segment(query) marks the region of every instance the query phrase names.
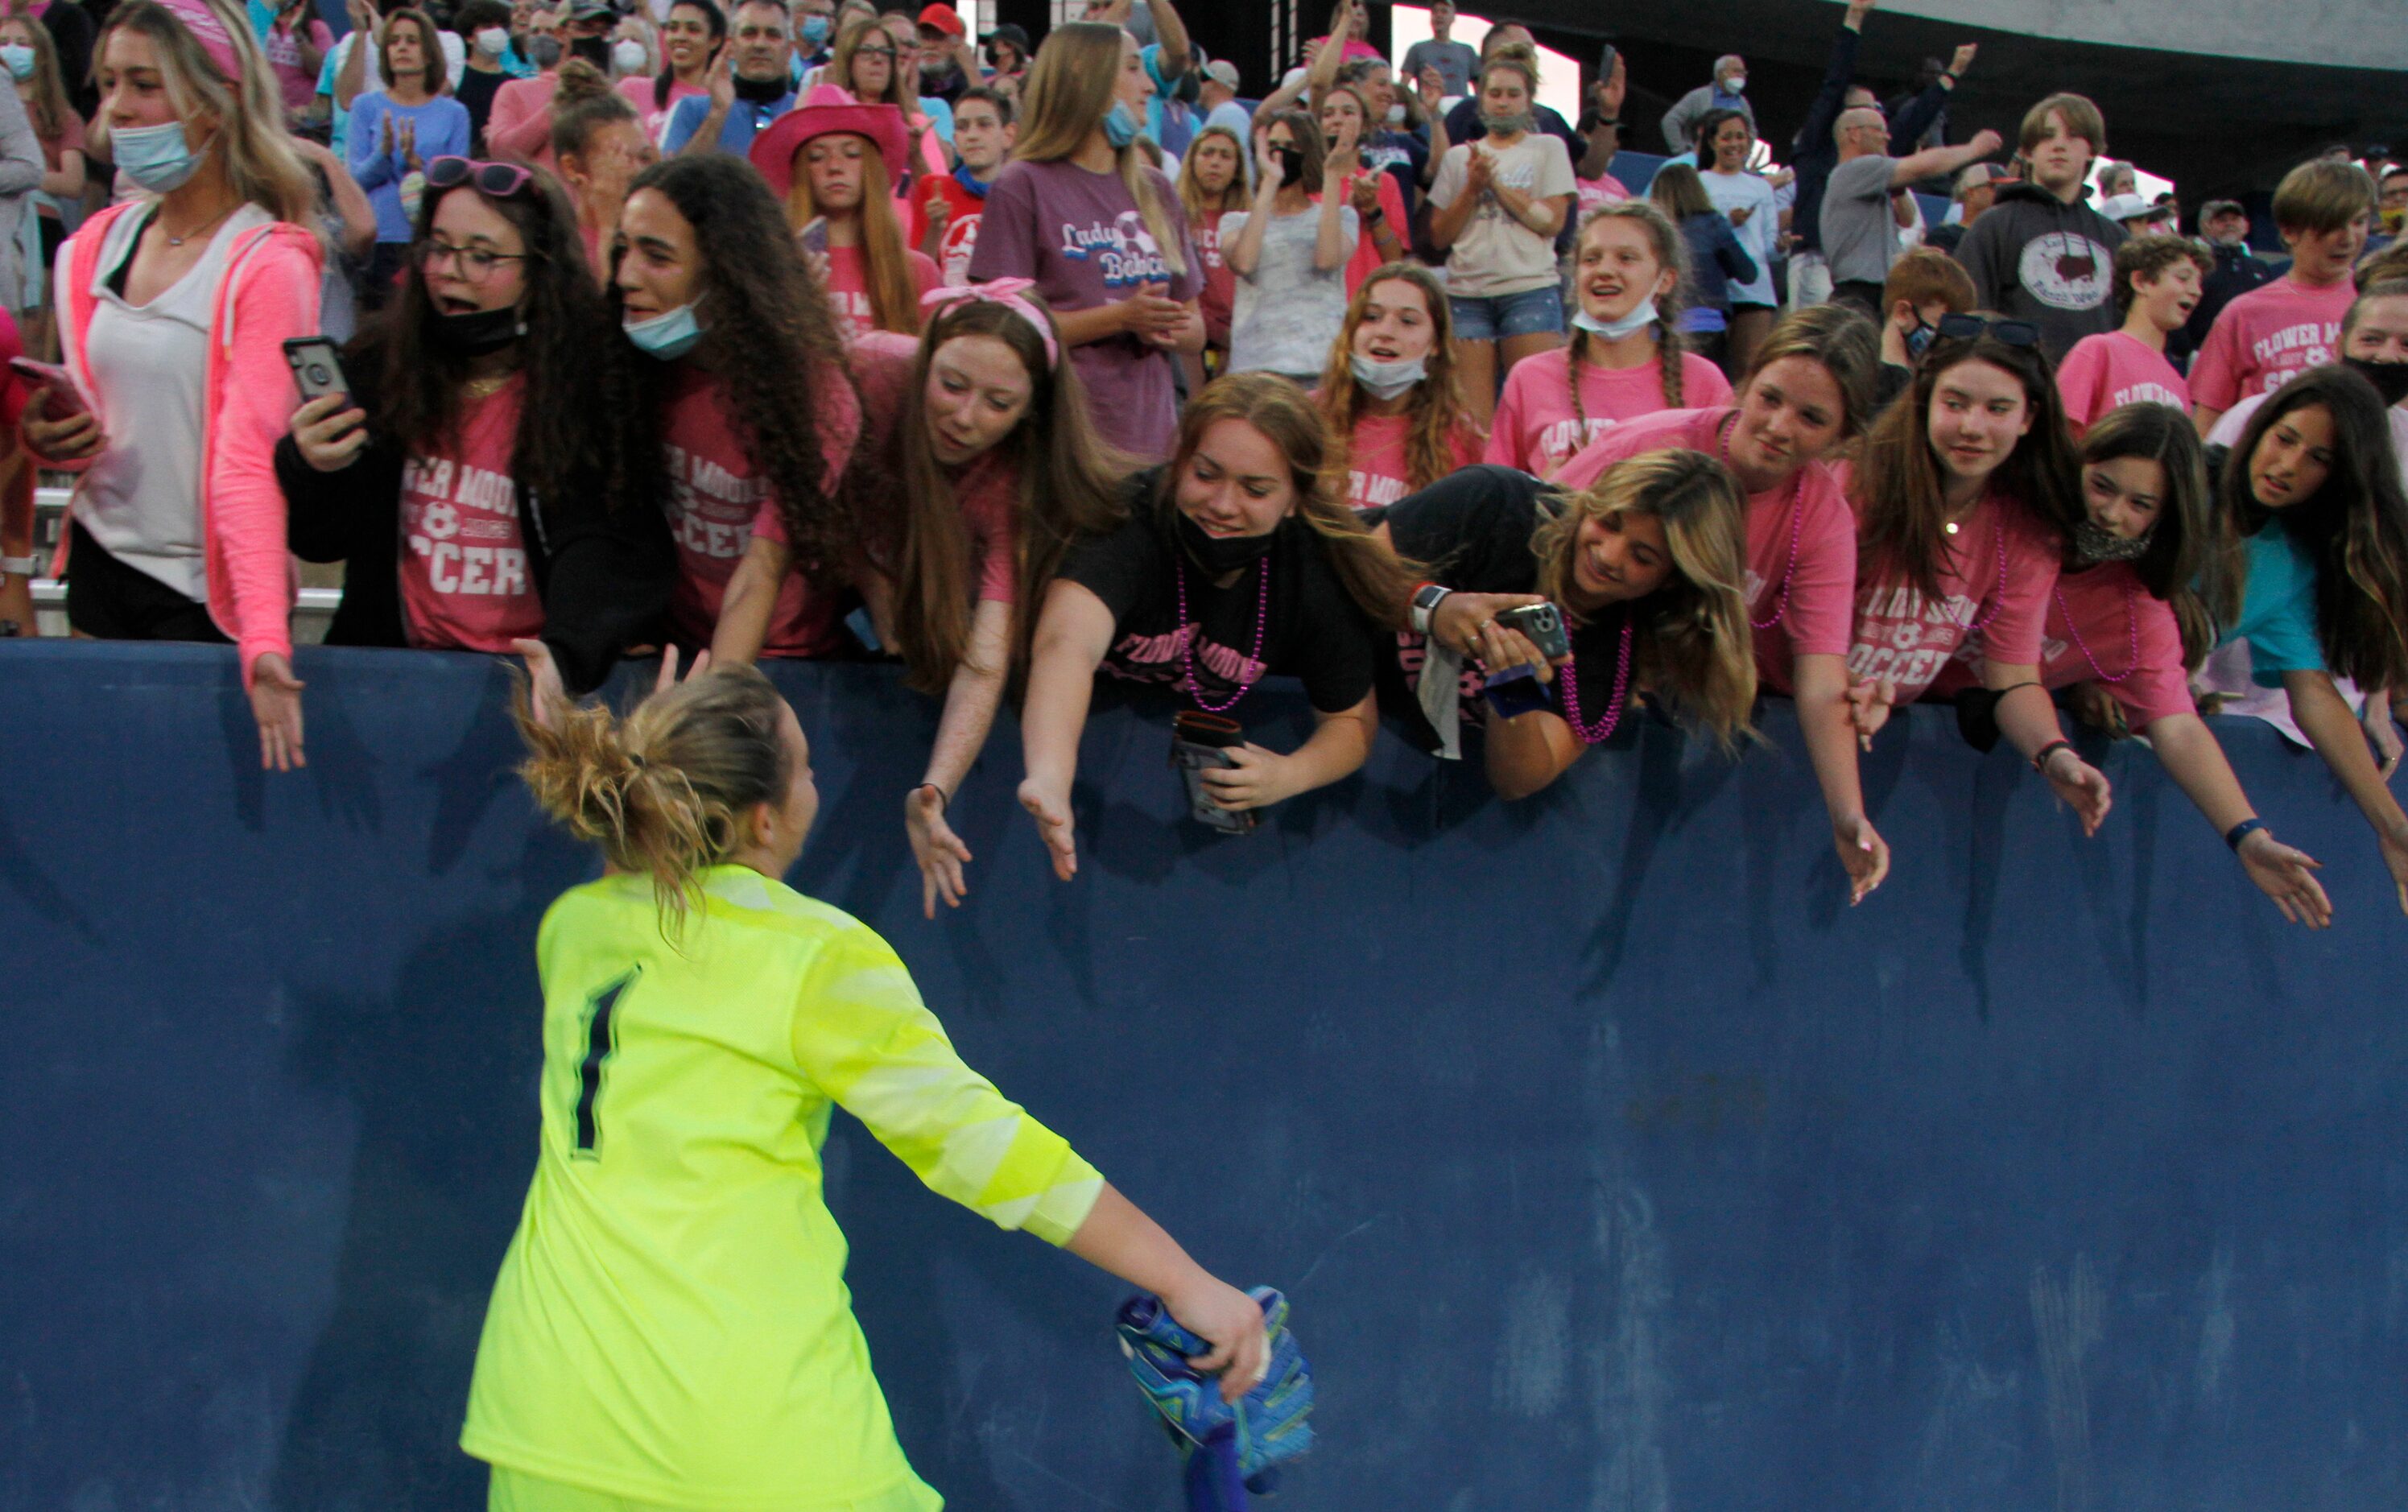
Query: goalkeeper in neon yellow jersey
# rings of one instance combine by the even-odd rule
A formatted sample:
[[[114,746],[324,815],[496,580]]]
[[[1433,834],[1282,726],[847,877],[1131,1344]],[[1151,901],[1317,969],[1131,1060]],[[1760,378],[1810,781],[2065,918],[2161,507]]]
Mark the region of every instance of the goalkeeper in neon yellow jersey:
[[[1181,1323],[1206,1341],[1232,1400],[1265,1370],[1264,1318],[1253,1299],[1208,1274],[1054,1134],[962,1062],[891,948],[860,921],[782,885],[817,810],[807,743],[793,711],[752,668],[674,672],[622,722],[603,708],[570,708],[539,642],[521,642],[535,686],[519,720],[533,755],[522,770],[541,806],[609,859],[609,874],[566,892],[545,915],[536,945],[545,998],[538,1164],[485,1319],[461,1444],[492,1466],[488,1505],[498,1512],[929,1512],[942,1505],[902,1455],[842,1278],[847,1244],[824,1202],[819,1154],[834,1104],[851,1111],[928,1186],[1005,1227],[1025,1230],[1164,1298]]]

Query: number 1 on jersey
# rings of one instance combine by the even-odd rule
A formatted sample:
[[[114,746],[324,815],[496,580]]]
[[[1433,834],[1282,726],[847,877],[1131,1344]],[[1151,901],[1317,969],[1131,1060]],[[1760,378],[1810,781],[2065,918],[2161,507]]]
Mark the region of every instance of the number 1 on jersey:
[[[575,1152],[580,1155],[596,1158],[599,1136],[597,1103],[605,1064],[616,1048],[615,1011],[618,1001],[641,971],[638,967],[606,986],[589,1001],[584,1038],[585,1049],[579,1067],[579,1094],[575,1108]]]

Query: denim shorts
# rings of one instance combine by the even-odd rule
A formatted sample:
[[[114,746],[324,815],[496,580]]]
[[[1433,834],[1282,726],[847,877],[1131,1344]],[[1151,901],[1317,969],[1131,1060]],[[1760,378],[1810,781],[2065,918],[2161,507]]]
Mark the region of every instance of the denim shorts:
[[[1565,308],[1559,286],[1553,282],[1528,291],[1487,296],[1449,295],[1455,338],[1462,340],[1495,340],[1539,334],[1561,335],[1566,327]]]

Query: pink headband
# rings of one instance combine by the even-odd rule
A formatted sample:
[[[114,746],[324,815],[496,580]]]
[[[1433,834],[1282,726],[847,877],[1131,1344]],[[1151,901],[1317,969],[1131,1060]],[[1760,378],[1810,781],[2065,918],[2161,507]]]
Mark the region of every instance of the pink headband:
[[[243,79],[243,73],[237,50],[224,23],[204,0],[156,0],[159,5],[183,23],[239,95]]]
[[[1049,374],[1058,367],[1059,352],[1052,324],[1042,310],[1024,295],[1036,285],[1031,279],[1011,277],[964,286],[948,286],[930,290],[922,295],[921,304],[933,317],[956,302],[972,301],[997,304],[1013,311],[1032,325],[1040,338],[1046,356]]]

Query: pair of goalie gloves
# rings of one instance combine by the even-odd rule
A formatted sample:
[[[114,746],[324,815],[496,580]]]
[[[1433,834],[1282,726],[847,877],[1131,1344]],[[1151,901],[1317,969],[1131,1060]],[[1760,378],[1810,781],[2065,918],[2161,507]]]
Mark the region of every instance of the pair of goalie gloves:
[[[1287,1325],[1288,1304],[1279,1290],[1258,1287],[1250,1293],[1262,1307],[1269,1348],[1263,1380],[1234,1404],[1222,1401],[1217,1377],[1199,1373],[1190,1361],[1211,1351],[1211,1345],[1177,1324],[1156,1296],[1141,1293],[1122,1304],[1116,1323],[1120,1345],[1140,1390],[1162,1419],[1182,1456],[1189,1512],[1246,1512],[1249,1493],[1267,1496],[1276,1489],[1281,1466],[1309,1451],[1313,1436],[1308,1418],[1314,1397],[1311,1370]]]

